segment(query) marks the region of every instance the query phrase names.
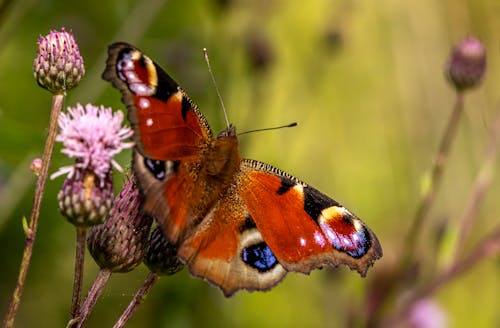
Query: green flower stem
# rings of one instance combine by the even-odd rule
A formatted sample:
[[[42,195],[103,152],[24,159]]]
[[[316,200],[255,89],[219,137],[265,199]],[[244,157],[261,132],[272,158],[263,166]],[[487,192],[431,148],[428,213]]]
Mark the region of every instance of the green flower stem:
[[[53,94],[52,105],[48,133],[42,158],[42,166],[36,184],[32,210],[29,221],[28,229],[25,238],[25,245],[17,281],[7,313],[2,326],[5,328],[13,327],[15,319],[19,306],[24,288],[28,270],[30,263],[37,231],[40,208],[44,193],[45,185],[47,179],[57,131],[58,118],[62,108],[64,100],[64,94]]]
[[[157,273],[150,272],[148,276],[141,287],[135,295],[129,305],[120,317],[113,327],[114,328],[122,328],[127,322],[133,314],[137,308],[144,300],[154,284],[155,284],[159,277]]]
[[[464,107],[464,93],[457,91],[454,105],[439,147],[435,156],[433,166],[431,170],[430,185],[424,192],[416,211],[410,228],[406,237],[403,242],[403,249],[401,253],[401,260],[396,266],[391,273],[393,283],[382,290],[377,290],[376,300],[372,297],[367,297],[368,303],[366,304],[367,312],[368,325],[377,325],[381,319],[384,312],[387,311],[398,289],[405,281],[408,276],[408,271],[412,268],[415,258],[415,251],[418,245],[418,241],[426,219],[434,202],[439,188],[441,184],[443,174],[448,158],[452,143],[455,138],[457,129]],[[373,289],[367,292],[373,292]],[[374,286],[375,290],[378,286]]]
[[[447,162],[452,143],[455,138],[458,125],[464,106],[464,92],[457,92],[454,106],[438,150],[435,156],[431,175],[431,179],[429,189],[425,190],[415,214],[412,225],[404,242],[404,249],[402,254],[405,265],[411,265],[418,242],[418,238],[421,230],[433,204],[442,181],[443,172]]]
[[[76,227],[76,249],[75,262],[74,279],[72,300],[71,313],[71,318],[74,319],[76,318],[79,312],[80,303],[82,286],[83,280],[83,274],[85,254],[86,239],[87,233],[87,228],[83,227]]]
[[[486,195],[490,188],[494,176],[496,161],[499,149],[500,127],[500,111],[497,112],[490,129],[490,135],[489,142],[484,161],[480,170],[476,177],[471,193],[462,216],[460,219],[459,229],[455,255],[457,260],[462,254],[463,248],[472,229],[472,226]]]
[[[112,273],[109,269],[101,269],[98,274],[81,307],[77,318],[70,320],[67,326],[72,327],[72,323],[78,328],[82,327],[88,318],[93,309],[97,301],[108,281]]]

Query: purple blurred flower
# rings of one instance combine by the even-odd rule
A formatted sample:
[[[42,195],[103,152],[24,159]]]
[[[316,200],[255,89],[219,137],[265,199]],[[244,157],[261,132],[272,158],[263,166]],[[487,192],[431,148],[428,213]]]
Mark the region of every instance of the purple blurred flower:
[[[457,90],[462,91],[479,85],[483,78],[486,70],[486,51],[484,46],[478,39],[472,38],[467,38],[456,45],[452,51],[448,60],[447,69],[447,75],[449,80]]]
[[[124,149],[134,146],[132,142],[124,142],[124,139],[130,138],[134,132],[128,127],[122,127],[123,115],[121,111],[113,113],[110,108],[99,107],[89,104],[84,107],[79,104],[74,108],[68,108],[68,114],[62,113],[59,119],[60,132],[56,138],[56,141],[62,142],[64,146],[61,152],[66,154],[70,157],[76,159],[76,163],[71,166],[64,167],[52,175],[52,178],[68,173],[71,176],[76,169],[92,171],[103,183],[104,179],[113,166],[121,171],[119,164],[113,160],[113,157]]]
[[[433,301],[429,299],[423,299],[414,303],[411,310],[409,318],[410,327],[415,328],[442,328],[447,327],[447,320],[446,315],[442,308]]]

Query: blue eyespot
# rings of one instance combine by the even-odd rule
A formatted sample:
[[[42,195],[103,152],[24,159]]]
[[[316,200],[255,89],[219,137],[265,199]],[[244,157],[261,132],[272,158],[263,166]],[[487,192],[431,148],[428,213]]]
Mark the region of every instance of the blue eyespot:
[[[261,272],[265,272],[271,270],[278,262],[275,256],[267,245],[266,243],[263,242],[247,247],[242,250],[242,259],[245,263]]]

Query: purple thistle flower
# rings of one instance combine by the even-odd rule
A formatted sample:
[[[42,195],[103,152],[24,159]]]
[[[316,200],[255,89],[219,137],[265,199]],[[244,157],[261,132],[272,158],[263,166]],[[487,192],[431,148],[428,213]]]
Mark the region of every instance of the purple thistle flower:
[[[117,162],[113,160],[113,157],[124,149],[134,146],[132,142],[124,142],[124,139],[130,138],[134,132],[128,127],[122,127],[123,113],[120,111],[113,113],[111,108],[98,107],[88,104],[84,107],[79,104],[73,108],[68,108],[68,114],[62,113],[59,119],[60,132],[57,136],[55,140],[63,143],[64,147],[61,152],[66,154],[70,157],[76,159],[76,163],[71,166],[64,167],[52,175],[52,178],[68,173],[70,177],[74,174],[76,168],[93,172],[100,180],[102,184],[112,165],[121,172],[121,167]]]
[[[38,84],[44,88],[54,93],[63,93],[71,89],[77,85],[83,76],[85,72],[83,61],[77,44],[71,32],[67,33],[63,27],[61,31],[51,31],[49,35],[39,38],[38,43],[38,50],[33,65],[35,78]]]

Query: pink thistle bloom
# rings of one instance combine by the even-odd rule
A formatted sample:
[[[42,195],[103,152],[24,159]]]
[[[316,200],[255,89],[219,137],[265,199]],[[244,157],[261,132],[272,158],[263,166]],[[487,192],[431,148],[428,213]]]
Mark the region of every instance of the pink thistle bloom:
[[[68,107],[68,114],[62,113],[58,120],[60,131],[56,138],[56,141],[62,142],[64,147],[61,152],[76,160],[75,165],[60,168],[57,172],[52,175],[52,178],[68,173],[70,178],[74,173],[76,169],[87,170],[93,172],[100,180],[102,184],[106,176],[110,171],[112,166],[121,171],[122,170],[119,164],[112,158],[124,149],[134,146],[132,142],[124,142],[124,139],[130,138],[134,132],[128,127],[122,127],[123,117],[123,113],[120,111],[113,113],[111,108],[99,107],[89,104],[84,107],[78,103],[75,108]]]

